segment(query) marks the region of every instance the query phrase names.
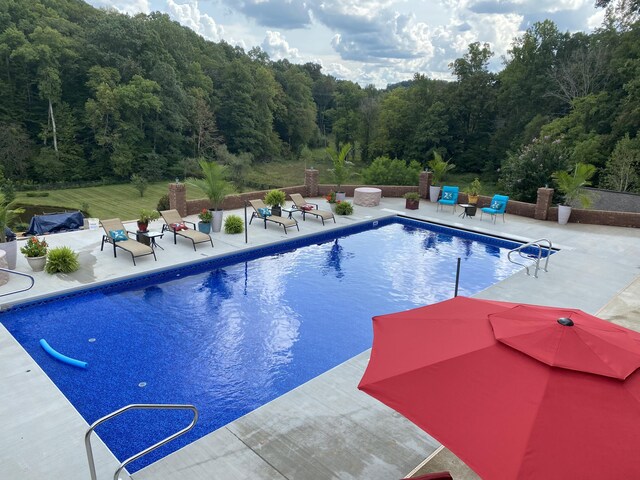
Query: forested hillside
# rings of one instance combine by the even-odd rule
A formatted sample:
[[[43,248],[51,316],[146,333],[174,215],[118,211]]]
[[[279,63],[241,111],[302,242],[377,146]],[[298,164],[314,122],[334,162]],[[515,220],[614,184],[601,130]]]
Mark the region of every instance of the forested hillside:
[[[348,142],[356,145],[355,153],[364,166],[380,155],[425,164],[435,150],[454,162],[458,172],[478,172],[501,180],[505,188],[517,198],[526,199],[539,186],[550,182],[550,172],[581,162],[592,163],[599,169],[595,184],[621,190],[639,190],[640,141],[637,137],[640,121],[640,25],[609,15],[607,24],[593,34],[560,32],[550,20],[533,25],[522,37],[515,39],[500,73],[489,72],[488,63],[493,54],[487,44],[472,43],[465,55],[451,64],[454,82],[432,80],[417,72],[412,80],[381,90],[326,76],[318,64],[295,65],[285,60],[273,62],[258,47],[246,52],[238,47],[208,41],[162,14],[129,16],[93,8],[79,0],[0,0],[0,163],[5,178],[19,184],[101,180],[127,180],[136,173],[152,181],[190,174],[199,157],[263,162],[306,155],[306,149]],[[219,153],[221,144],[233,155]]]

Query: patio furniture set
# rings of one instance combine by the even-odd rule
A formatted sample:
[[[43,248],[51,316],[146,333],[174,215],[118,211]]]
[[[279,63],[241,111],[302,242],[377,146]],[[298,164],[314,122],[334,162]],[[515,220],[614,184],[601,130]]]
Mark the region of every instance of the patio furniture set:
[[[473,203],[458,203],[459,187],[455,186],[443,186],[441,196],[437,201],[437,209],[439,210],[446,206],[453,206],[452,213],[455,213],[456,206],[463,208],[463,212],[459,216],[463,218],[470,217],[474,217],[477,211],[477,204]],[[492,198],[489,206],[480,208],[481,212],[481,220],[484,213],[489,214],[494,224],[498,215],[502,215],[503,223],[509,196],[496,194]]]

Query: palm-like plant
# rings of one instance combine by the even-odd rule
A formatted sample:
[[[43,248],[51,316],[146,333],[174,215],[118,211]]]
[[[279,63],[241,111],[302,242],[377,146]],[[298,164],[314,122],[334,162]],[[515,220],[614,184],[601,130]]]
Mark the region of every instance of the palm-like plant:
[[[333,168],[330,170],[333,174],[336,185],[336,191],[340,192],[341,186],[346,180],[351,164],[347,159],[352,147],[350,143],[345,143],[338,152],[334,147],[327,147],[326,151],[333,163]]]
[[[219,210],[225,197],[232,191],[230,185],[226,179],[226,167],[214,162],[207,161],[206,159],[202,159],[198,162],[202,172],[202,178],[191,178],[186,183],[199,189],[207,196],[211,203],[214,210]]]
[[[0,243],[6,243],[6,237],[5,228],[8,227],[18,214],[24,213],[25,210],[21,208],[14,209],[10,208],[10,204],[7,203],[4,194],[0,193]]]
[[[455,164],[452,164],[447,161],[444,161],[442,157],[438,152],[434,152],[434,158],[428,162],[428,166],[432,173],[432,185],[437,186],[440,184],[446,174],[450,171],[455,168]]]
[[[590,164],[582,163],[576,163],[573,173],[566,171],[555,171],[552,176],[559,190],[563,195],[564,199],[564,205],[571,206],[575,201],[579,201],[583,208],[588,208],[591,203],[591,199],[581,188],[591,185],[590,179],[596,173],[596,167]]]

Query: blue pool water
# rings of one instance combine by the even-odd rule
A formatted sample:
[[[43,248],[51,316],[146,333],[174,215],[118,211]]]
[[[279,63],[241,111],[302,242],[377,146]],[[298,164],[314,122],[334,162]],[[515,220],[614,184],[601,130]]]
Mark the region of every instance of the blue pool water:
[[[462,259],[459,294],[469,296],[513,274],[519,267],[506,260],[507,249],[518,244],[465,233],[453,237],[455,231],[404,219],[380,221],[376,227],[336,239],[327,234],[310,245],[288,244],[262,251],[238,255],[187,268],[12,309],[0,315],[0,319],[89,423],[129,403],[194,403],[200,412],[199,422],[191,432],[131,465],[132,472],[203,436],[371,347],[372,339],[371,317],[440,301],[453,296],[457,256]],[[132,411],[98,427],[97,432],[121,461],[189,423],[190,412]],[[89,362],[87,370],[68,366],[48,356],[39,345],[41,337],[62,354]]]

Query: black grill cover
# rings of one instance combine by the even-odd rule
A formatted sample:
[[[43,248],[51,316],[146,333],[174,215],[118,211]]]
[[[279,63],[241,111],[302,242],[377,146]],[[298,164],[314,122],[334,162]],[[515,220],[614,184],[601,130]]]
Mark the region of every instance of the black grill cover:
[[[32,217],[29,228],[25,235],[39,235],[47,233],[51,233],[70,230],[76,230],[82,227],[84,218],[80,211],[68,212],[58,213],[39,215]]]

